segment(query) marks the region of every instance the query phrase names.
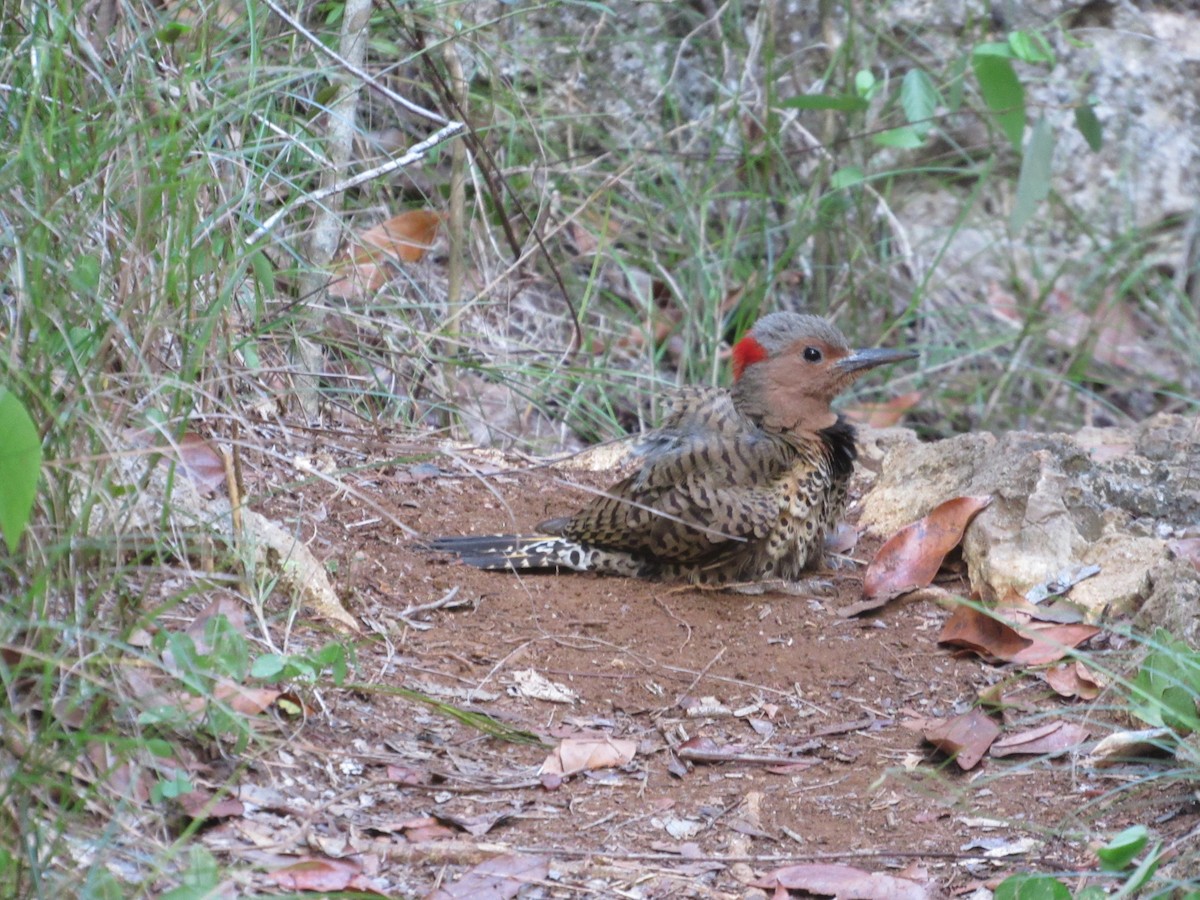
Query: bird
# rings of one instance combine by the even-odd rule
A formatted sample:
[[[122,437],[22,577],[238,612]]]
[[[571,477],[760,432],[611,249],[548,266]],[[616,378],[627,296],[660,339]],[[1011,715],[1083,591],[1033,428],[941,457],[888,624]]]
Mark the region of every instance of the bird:
[[[464,563],[482,569],[573,571],[710,585],[775,581],[796,582],[825,563],[824,540],[844,512],[848,485],[857,457],[854,426],[830,406],[835,397],[871,368],[916,358],[916,351],[880,348],[852,349],[841,331],[823,317],[779,311],[762,316],[731,349],[732,387],[683,387],[658,428],[646,434],[634,450],[635,470],[571,515],[541,522],[532,534],[453,536],[430,539],[426,549],[456,556]]]

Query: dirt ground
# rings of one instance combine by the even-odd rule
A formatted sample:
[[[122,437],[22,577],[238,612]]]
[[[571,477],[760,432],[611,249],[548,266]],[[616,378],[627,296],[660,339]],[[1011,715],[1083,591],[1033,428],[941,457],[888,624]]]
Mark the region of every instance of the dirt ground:
[[[981,691],[1016,673],[936,644],[947,611],[930,601],[896,601],[876,615],[847,620],[836,611],[860,599],[862,566],[880,542],[865,536],[851,554],[859,563],[797,593],[772,588],[750,595],[576,574],[528,576],[477,571],[423,550],[397,522],[424,536],[514,531],[572,509],[588,497],[570,482],[603,487],[613,475],[558,471],[410,446],[365,445],[361,456],[399,460],[340,476],[344,491],[317,480],[265,498],[256,507],[309,537],[309,548],[328,565],[347,607],[367,625],[353,678],[369,688],[318,691],[314,713],[280,751],[261,756],[243,777],[246,812],[207,830],[205,841],[265,871],[304,854],[348,861],[365,880],[353,883],[389,896],[509,896],[500,880],[492,893],[459,880],[488,859],[511,865],[510,853],[545,861],[520,897],[763,897],[746,883],[790,863],[835,862],[905,877],[943,893],[966,893],[1015,871],[1075,871],[1093,866],[1087,837],[1154,820],[1167,836],[1197,827],[1200,811],[1183,788],[1123,791],[1146,773],[1141,769],[1090,770],[1070,756],[989,758],[965,773],[900,724],[906,717],[951,715],[973,708]],[[557,779],[538,775],[551,747],[565,737],[624,738],[637,744],[632,762]],[[1097,738],[1113,727],[1026,677],[1016,680],[1003,724],[1016,728],[1061,715],[1089,725]],[[535,734],[548,746],[504,742],[388,689],[399,686]],[[574,693],[567,703],[529,698],[515,684],[529,669]],[[294,647],[319,646],[329,634],[303,625],[293,635]],[[731,756],[731,761],[702,761],[694,752]],[[401,613],[450,598],[446,608]],[[335,459],[345,473],[354,460]]]

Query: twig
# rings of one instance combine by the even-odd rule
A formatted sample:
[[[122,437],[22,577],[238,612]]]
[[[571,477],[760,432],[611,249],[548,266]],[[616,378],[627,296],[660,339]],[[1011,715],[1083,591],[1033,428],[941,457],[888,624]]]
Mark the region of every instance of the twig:
[[[726,651],[727,647],[723,646],[705,667],[696,674],[692,682],[681,692],[676,697],[675,706],[678,707],[686,695],[690,693],[715,664],[720,660]]]
[[[461,587],[455,585],[440,599],[427,603],[408,607],[399,614],[399,618],[411,627],[420,630],[427,630],[433,627],[432,623],[414,621],[409,617],[422,613],[440,609],[455,608],[470,605],[469,599],[454,600]]]
[[[463,123],[451,123],[448,119],[434,111],[425,108],[401,96],[367,72],[328,47],[298,20],[280,6],[276,0],[265,0],[268,6],[303,37],[319,52],[328,56],[346,71],[352,74],[410,112],[441,125],[456,124],[461,128]]]
[[[343,192],[365,182],[373,180],[396,169],[405,167],[423,158],[430,149],[456,136],[465,129],[462,123],[451,122],[424,140],[414,145],[403,155],[357,175],[300,196],[289,202],[266,219],[244,242],[248,245],[254,244],[274,228],[278,221],[299,206],[319,202],[332,194]]]

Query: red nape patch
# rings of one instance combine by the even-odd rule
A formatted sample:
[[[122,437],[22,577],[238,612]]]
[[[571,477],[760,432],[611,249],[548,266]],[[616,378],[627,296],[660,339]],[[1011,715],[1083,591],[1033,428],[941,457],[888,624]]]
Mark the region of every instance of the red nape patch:
[[[768,355],[762,345],[753,337],[748,335],[741,340],[732,348],[732,374],[735,381],[739,380],[747,366],[766,360]]]

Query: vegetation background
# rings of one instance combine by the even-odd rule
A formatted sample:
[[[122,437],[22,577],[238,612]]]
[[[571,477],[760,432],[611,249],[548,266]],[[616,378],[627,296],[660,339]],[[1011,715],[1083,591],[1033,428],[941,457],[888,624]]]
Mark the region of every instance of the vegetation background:
[[[6,1],[0,14],[0,386],[0,421],[14,441],[32,423],[42,467],[37,490],[3,486],[8,553],[0,562],[0,669],[7,694],[0,753],[0,879],[17,895],[123,896],[200,867],[159,802],[185,787],[155,762],[190,740],[243,748],[251,738],[221,716],[147,703],[128,675],[135,664],[167,671],[210,702],[219,676],[245,674],[249,651],[230,635],[205,634],[206,653],[148,625],[231,570],[262,599],[275,584],[231,545],[200,566],[185,527],[130,500],[183,490],[159,458],[225,471],[200,436],[261,456],[284,458],[363,429],[424,440],[450,437],[544,453],[606,440],[652,423],[673,384],[722,381],[724,347],[764,310],[795,309],[831,316],[855,341],[919,347],[922,365],[890,374],[890,405],[875,406],[880,381],[865,381],[851,405],[881,424],[903,420],[931,438],[971,429],[1073,430],[1200,408],[1197,148],[1196,13],[1183,5],[1144,3],[812,3],[358,2]],[[110,776],[122,766],[154,771],[154,795],[138,799],[136,820],[110,815],[126,801]],[[115,881],[104,849],[128,828],[154,836],[154,846]],[[336,650],[303,657],[273,652],[276,679],[345,666]],[[281,650],[271,638],[260,598],[264,649]]]

